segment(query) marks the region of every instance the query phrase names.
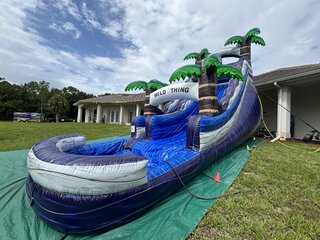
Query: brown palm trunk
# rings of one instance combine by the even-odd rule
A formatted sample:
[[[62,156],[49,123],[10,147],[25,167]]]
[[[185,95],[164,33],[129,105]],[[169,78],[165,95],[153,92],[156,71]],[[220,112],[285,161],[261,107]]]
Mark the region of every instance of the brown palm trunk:
[[[208,69],[206,74],[205,68],[203,67],[203,63],[201,63],[201,74],[199,84],[199,113],[202,115],[214,116],[218,115],[219,107],[219,105],[217,95],[217,77],[214,69]]]
[[[251,44],[249,40],[245,41],[244,39],[243,42],[241,45],[240,52],[240,56],[247,61],[251,66]]]
[[[202,66],[202,61],[201,56],[197,57],[195,60],[195,64],[197,64],[201,66]]]
[[[147,116],[151,116],[156,114],[155,109],[155,107],[151,105],[150,104],[150,93],[148,87],[148,83],[146,86],[145,98],[144,111],[144,115]]]

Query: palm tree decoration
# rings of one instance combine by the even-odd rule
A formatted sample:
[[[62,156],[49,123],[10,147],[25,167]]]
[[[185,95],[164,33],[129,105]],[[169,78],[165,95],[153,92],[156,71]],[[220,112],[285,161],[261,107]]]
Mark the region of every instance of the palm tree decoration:
[[[195,59],[195,64],[199,64],[200,65],[203,59],[204,59],[210,54],[207,48],[202,49],[199,53],[195,52],[192,52],[188,54],[184,57],[184,60]]]
[[[144,90],[145,92],[145,98],[144,111],[144,115],[148,116],[156,114],[155,107],[151,105],[150,104],[150,93],[161,88],[165,86],[167,86],[167,84],[155,79],[153,79],[148,82],[142,81],[135,81],[130,83],[126,86],[125,91],[138,90]]]
[[[254,43],[263,46],[265,46],[265,41],[260,37],[256,35],[260,34],[260,29],[258,28],[253,28],[247,32],[245,36],[234,36],[230,38],[225,42],[224,46],[231,44],[237,44],[238,47],[240,47],[240,55],[246,60],[247,60],[250,65],[251,65],[251,43]]]
[[[196,77],[200,79],[199,84],[199,94],[200,114],[205,115],[214,116],[218,114],[219,109],[219,105],[217,95],[217,84],[218,86],[217,78],[222,77],[229,77],[234,78],[239,80],[243,80],[244,78],[241,72],[237,69],[231,66],[227,65],[223,65],[221,60],[221,56],[217,54],[212,54],[204,59],[201,64],[187,65],[180,68],[175,71],[170,77],[169,82],[171,83],[177,80],[187,78]]]
[[[192,52],[186,55],[183,60],[195,59],[195,64],[200,66],[200,69],[204,68],[203,67],[203,59],[207,58],[210,53],[209,52],[207,48],[202,49],[199,53],[196,52]],[[193,77],[189,76],[187,77],[191,78]],[[189,66],[192,68],[192,65]],[[195,77],[195,75],[192,76]]]

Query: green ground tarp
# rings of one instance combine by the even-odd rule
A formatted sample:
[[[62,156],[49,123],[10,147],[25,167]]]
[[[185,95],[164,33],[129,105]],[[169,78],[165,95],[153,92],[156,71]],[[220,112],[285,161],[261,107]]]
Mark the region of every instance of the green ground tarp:
[[[60,239],[65,235],[53,229],[38,219],[29,205],[25,190],[25,184],[27,175],[26,162],[26,158],[28,150],[19,150],[21,151],[0,152],[0,239],[35,239]],[[217,200],[206,201],[194,198],[182,188],[179,192],[166,199],[152,209],[140,218],[128,224],[103,234],[91,236],[83,236],[67,235],[66,240],[77,239],[94,239],[92,240],[104,239],[185,239],[195,228],[208,210]],[[197,195],[207,197],[213,197],[223,195],[231,185],[238,175],[249,158],[251,152],[247,150],[247,144],[252,148],[260,144],[260,142],[247,140],[247,142],[231,152],[224,157],[205,172],[213,177],[219,170],[223,183],[216,183],[211,179],[202,174],[197,177],[187,185],[191,191]]]

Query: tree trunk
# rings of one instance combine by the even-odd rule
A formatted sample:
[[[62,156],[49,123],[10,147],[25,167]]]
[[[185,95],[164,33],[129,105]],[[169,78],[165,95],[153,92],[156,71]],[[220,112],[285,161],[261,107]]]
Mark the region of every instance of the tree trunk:
[[[218,115],[219,111],[219,105],[217,95],[217,77],[215,71],[215,69],[208,69],[206,74],[205,68],[203,67],[203,63],[201,63],[201,74],[199,84],[199,113],[202,115],[214,116]]]
[[[145,96],[144,113],[145,116],[151,116],[156,114],[155,109],[155,107],[151,105],[150,104],[150,93],[148,87],[148,83],[146,86]]]
[[[59,121],[59,114],[56,114],[56,123],[60,122]]]
[[[40,109],[41,117],[43,113],[43,101],[41,97],[41,102]]]
[[[248,41],[243,41],[243,43],[241,45],[240,51],[240,55],[244,60],[248,61],[251,67],[251,45],[250,41],[246,40]]]

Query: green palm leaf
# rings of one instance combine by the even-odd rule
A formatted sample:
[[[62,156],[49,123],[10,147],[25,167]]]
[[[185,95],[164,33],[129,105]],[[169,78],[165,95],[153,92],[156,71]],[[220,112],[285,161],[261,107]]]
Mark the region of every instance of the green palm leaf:
[[[181,79],[185,79],[187,77],[191,78],[193,76],[200,76],[200,66],[195,64],[193,65],[187,65],[180,68],[175,71],[171,76],[169,80],[170,83]]]
[[[201,50],[199,54],[203,60],[205,58],[210,54],[207,48],[205,48]]]
[[[221,56],[218,54],[212,54],[206,59],[205,63],[205,67],[206,69],[212,67],[217,67],[222,64]]]
[[[251,43],[254,43],[260,45],[265,46],[265,41],[263,40],[264,39],[258,36],[253,36],[251,40]]]
[[[148,85],[148,89],[151,90],[157,90],[163,87],[169,85],[167,84],[155,79],[154,79],[150,81],[149,81]]]
[[[241,36],[234,36],[232,37],[231,37],[226,41],[224,45],[227,46],[225,45],[236,44],[241,44],[243,40],[243,37]]]
[[[135,81],[130,83],[126,86],[125,91],[137,90],[141,90],[141,89],[145,91],[146,89],[147,83],[144,81]]]
[[[244,77],[240,71],[236,68],[231,66],[225,65],[219,65],[221,66],[217,67],[217,77],[229,77],[240,80],[244,80]]]
[[[193,59],[197,59],[199,56],[199,54],[195,52],[194,52],[187,54],[184,58],[184,60]]]
[[[254,28],[250,30],[249,30],[245,36],[244,39],[247,40],[258,34],[260,34],[260,29],[258,28]]]

